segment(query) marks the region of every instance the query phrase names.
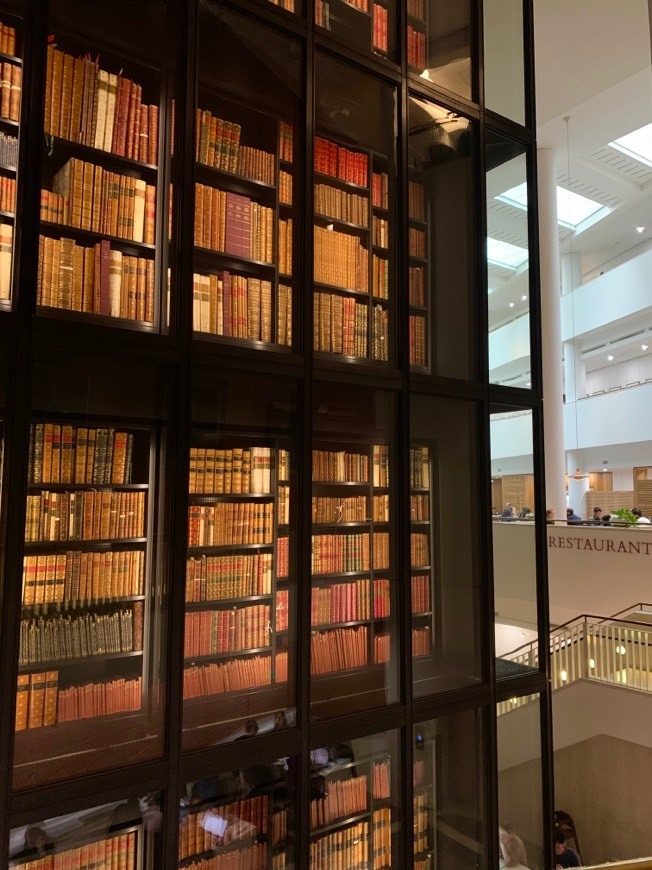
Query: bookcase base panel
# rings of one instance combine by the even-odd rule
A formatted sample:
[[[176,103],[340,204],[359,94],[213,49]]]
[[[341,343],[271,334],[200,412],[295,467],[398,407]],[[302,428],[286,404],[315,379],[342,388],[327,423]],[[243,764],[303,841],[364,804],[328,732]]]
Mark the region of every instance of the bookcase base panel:
[[[385,665],[373,665],[362,670],[313,676],[311,686],[311,706],[313,718],[320,720],[347,714],[361,712],[378,707],[383,707],[396,701],[387,678],[387,669]]]

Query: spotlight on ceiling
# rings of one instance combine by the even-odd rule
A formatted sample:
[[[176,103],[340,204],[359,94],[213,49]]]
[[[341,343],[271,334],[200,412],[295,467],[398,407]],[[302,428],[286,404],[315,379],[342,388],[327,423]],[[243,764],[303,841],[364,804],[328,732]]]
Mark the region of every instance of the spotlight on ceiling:
[[[641,346],[641,350],[646,351],[648,349],[648,345],[646,344],[642,344]]]
[[[636,230],[639,234],[642,234],[644,232],[645,228],[644,226],[638,226],[637,225]]]
[[[513,308],[515,305],[514,301],[509,303],[509,308]]]
[[[607,358],[609,362],[614,360],[614,356],[610,354]]]

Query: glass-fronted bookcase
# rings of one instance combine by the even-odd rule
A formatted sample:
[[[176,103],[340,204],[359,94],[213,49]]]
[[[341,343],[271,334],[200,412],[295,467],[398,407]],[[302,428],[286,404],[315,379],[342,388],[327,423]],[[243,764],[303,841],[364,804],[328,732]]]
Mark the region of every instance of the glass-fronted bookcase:
[[[0,570],[2,578],[0,748],[0,864],[18,868],[246,870],[428,868],[493,866],[498,787],[495,710],[506,692],[546,698],[545,669],[502,688],[494,680],[488,431],[490,402],[538,409],[539,393],[494,397],[487,373],[485,177],[500,161],[489,145],[503,140],[532,167],[531,127],[485,112],[480,89],[481,1],[451,6],[439,0],[225,0],[117,0],[0,1]],[[545,795],[527,838],[541,847],[549,817],[549,758],[542,724],[539,778]],[[524,117],[530,117],[532,94],[523,87]]]

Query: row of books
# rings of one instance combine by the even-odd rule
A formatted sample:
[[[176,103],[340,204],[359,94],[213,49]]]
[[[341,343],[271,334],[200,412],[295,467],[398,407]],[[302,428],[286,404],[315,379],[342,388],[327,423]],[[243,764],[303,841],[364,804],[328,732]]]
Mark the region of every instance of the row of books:
[[[329,0],[315,0],[315,24],[328,30],[331,30],[330,13],[330,5]]]
[[[380,305],[374,305],[371,310],[372,317],[371,326],[371,359],[381,361],[387,361],[389,352],[389,313],[387,309]]]
[[[387,445],[383,444],[374,444],[372,454],[372,482],[374,487],[381,487],[385,488],[389,486],[389,449]]]
[[[376,635],[374,638],[374,664],[382,664],[387,663],[390,659],[390,636],[388,633],[383,635]]]
[[[372,818],[373,862],[373,870],[381,870],[392,866],[392,817],[390,808],[382,808],[374,811]]]
[[[291,276],[293,271],[293,220],[290,218],[286,220],[280,219],[278,223],[278,270],[281,275]]]
[[[199,558],[188,558],[186,565],[186,602],[202,602],[271,594],[272,586],[273,553],[258,553],[256,554],[236,554],[224,556],[203,556]]]
[[[56,492],[42,491],[39,495],[27,495],[25,540],[29,542],[84,541],[95,540],[117,540],[143,537],[145,524],[145,493],[141,491],[134,492],[98,491],[91,490],[80,492]]]
[[[100,870],[137,870],[137,863],[136,832],[124,833],[72,849],[58,852],[36,860],[32,859],[26,862],[12,865],[12,870],[86,870],[91,867]]]
[[[291,124],[285,121],[279,121],[279,155],[282,162],[293,163],[293,128]],[[282,0],[281,5],[285,4],[284,8],[289,9],[291,5],[291,11],[294,11],[294,0]]]
[[[409,473],[410,489],[430,489],[430,454],[428,446],[410,448],[409,455]]]
[[[144,591],[144,576],[145,554],[143,550],[106,550],[99,552],[70,551],[63,553],[33,556],[25,556],[23,562],[23,589],[22,602],[25,607],[43,604],[56,603],[66,606],[78,606],[125,597],[142,595]]]
[[[279,182],[278,189],[279,201],[281,204],[291,206],[293,201],[293,179],[291,174],[283,170],[280,170],[279,175]]]
[[[379,256],[374,253],[372,259],[372,293],[374,297],[382,299],[388,299],[389,295],[389,260],[385,257]]]
[[[52,179],[52,192],[43,189],[41,196],[41,219],[52,222],[150,245],[155,244],[156,187],[141,179],[106,170],[101,167],[77,158],[70,158]]]
[[[32,423],[30,429],[28,480],[30,484],[70,483],[96,485],[114,484],[119,485],[131,483],[134,435],[109,427],[91,428],[66,424],[44,423]]]
[[[375,762],[373,766],[373,777],[372,792],[374,800],[381,800],[390,798],[390,783],[391,779],[390,764],[388,760],[381,762]]]
[[[431,640],[431,633],[430,626],[412,629],[412,655],[415,657],[429,655],[432,647]]]
[[[354,582],[334,584],[326,587],[313,587],[311,602],[311,625],[315,626],[367,620],[371,619],[371,601],[370,596],[371,580],[361,579]],[[373,586],[374,593],[373,610],[375,617],[384,616],[379,611],[386,608],[389,613],[389,592],[388,581],[374,579]],[[382,600],[386,594],[387,601]]]
[[[389,202],[389,177],[387,173],[381,172],[372,172],[372,203],[375,208],[387,209]]]
[[[410,497],[410,512],[411,520],[414,522],[429,521],[429,496],[426,494],[417,495],[413,494]]]
[[[217,274],[204,275],[195,273],[193,277],[193,331],[255,341],[272,342],[272,282],[252,277],[248,278],[225,271]]]
[[[368,169],[369,159],[366,153],[352,150],[321,137],[315,137],[314,148],[314,167],[317,172],[331,176],[347,182],[366,187],[368,183]]]
[[[408,216],[412,219],[426,222],[426,209],[425,188],[423,184],[415,181],[408,181]]]
[[[315,292],[313,300],[313,345],[315,350],[363,358],[367,356],[368,340],[368,307],[366,303],[357,301],[353,298],[322,292]]]
[[[430,587],[430,577],[426,575],[417,575],[411,577],[411,610],[413,614],[427,613],[431,610]]]
[[[321,534],[312,536],[311,563],[311,571],[313,575],[352,572],[369,571],[371,562],[370,533],[353,534]],[[377,568],[384,567],[376,564]]]
[[[231,850],[225,853],[201,858],[182,865],[189,870],[268,870],[268,849],[265,844],[259,843],[239,849]],[[280,864],[275,866],[283,868],[286,864]],[[274,856],[275,861],[280,856]]]
[[[255,605],[255,606],[226,610],[185,613],[184,658],[189,659],[199,656],[242,651],[270,646],[271,609],[269,605]]]
[[[0,163],[1,167],[9,169],[16,169],[18,164],[18,152],[19,146],[17,137],[8,135],[0,131]],[[13,208],[4,210],[13,211]]]
[[[409,280],[408,284],[409,290],[409,304],[415,306],[420,306],[425,307],[426,303],[425,286],[425,270],[423,266],[409,266]]]
[[[408,65],[420,70],[424,70],[427,68],[426,55],[426,34],[417,30],[408,23],[407,30],[407,59]]]
[[[16,32],[15,28],[4,23],[0,23],[0,52],[10,56],[16,56]]]
[[[311,674],[317,675],[363,667],[368,664],[368,626],[362,626],[356,629],[337,629],[329,631],[316,631],[311,634]]]
[[[366,870],[369,866],[370,839],[369,834],[370,823],[365,821],[312,840],[310,844],[310,870],[331,870],[336,867],[348,868],[346,870]]]
[[[369,454],[346,451],[312,450],[312,478],[313,482],[369,483]]]
[[[22,84],[22,68],[10,62],[3,61],[0,65],[0,117],[17,122],[19,120]]]
[[[224,171],[234,173],[238,172],[238,166],[241,132],[242,128],[240,124],[217,117],[208,110],[197,108],[195,112],[195,160],[199,163]],[[266,183],[274,184],[273,180]],[[273,155],[267,155],[273,159]]]
[[[429,535],[420,533],[413,533],[410,535],[411,541],[411,563],[413,567],[421,567],[430,565],[430,556]]]
[[[220,663],[214,663],[204,666],[195,666],[184,669],[183,688],[183,699],[202,697],[234,691],[240,691],[288,681],[288,667],[287,652],[276,653],[273,663],[271,655],[253,656]]]
[[[314,226],[314,278],[316,282],[344,288],[354,292],[367,293],[369,284],[369,251],[364,246],[358,236]]]
[[[377,3],[373,4],[373,25],[372,40],[373,48],[384,53],[388,52],[388,10],[384,7]]]
[[[354,224],[363,227],[367,227],[369,222],[369,202],[367,197],[339,189],[327,184],[314,184],[314,207],[316,212],[324,216]]]
[[[128,679],[120,678],[97,683],[89,683],[60,688],[58,684],[58,671],[42,671],[36,673],[19,675],[17,684],[16,731],[34,729],[82,719],[89,719],[119,713],[136,711],[141,708],[142,678],[138,677]]]
[[[433,870],[432,858],[430,856],[423,858],[415,858],[413,865],[413,870]],[[428,848],[427,846],[424,848]]]
[[[430,825],[429,812],[429,803],[428,794],[424,792],[415,794],[413,798],[414,828],[414,854],[418,854],[425,851],[429,848],[428,839],[428,830]]]
[[[15,209],[16,183],[15,178],[9,178],[4,176],[0,176],[0,210],[14,214]]]
[[[285,589],[279,589],[276,593],[275,624],[275,632],[287,631],[289,626],[289,590]]]
[[[425,6],[426,0],[407,0],[407,14],[422,21],[425,21]]]
[[[26,665],[137,651],[142,650],[143,631],[142,627],[143,615],[142,602],[136,602],[131,607],[106,613],[88,613],[78,616],[56,616],[48,618],[39,617],[21,620],[19,665]]]
[[[418,315],[410,315],[409,320],[409,365],[423,368],[427,367],[426,328],[426,321],[425,317]]]
[[[426,235],[425,231],[411,227],[409,229],[409,243],[408,247],[409,251],[409,256],[424,259],[426,256]]]
[[[288,810],[277,810],[272,817],[272,835],[271,839],[272,845],[276,845],[287,840],[288,834]]]
[[[389,246],[389,223],[386,219],[380,218],[374,216],[372,224],[373,236],[373,244],[376,246],[386,248]]]
[[[368,807],[367,775],[362,775],[340,780],[328,781],[326,795],[322,798],[312,800],[310,806],[310,826],[312,830],[328,824],[338,819],[352,816],[365,811]]]
[[[278,496],[277,505],[278,510],[277,521],[279,525],[288,525],[290,521],[290,490],[289,486],[283,485],[278,487],[277,496]]]
[[[155,261],[149,258],[130,256],[112,248],[106,239],[89,247],[77,245],[73,239],[56,239],[40,236],[37,293],[37,305],[153,323],[155,307]]]
[[[238,822],[246,823],[251,836],[266,835],[269,827],[269,799],[267,795],[254,796],[206,810],[191,812],[181,818],[179,826],[179,861],[218,848],[242,838],[242,826],[238,827]],[[222,825],[224,832],[221,836],[212,832],[216,826],[210,822],[219,820],[228,824]]]
[[[276,572],[279,579],[289,577],[289,537],[285,536],[277,537],[277,567]]]
[[[270,263],[274,262],[273,252],[274,210],[261,205],[246,196],[206,185],[195,184],[195,208],[194,243],[197,247],[238,256],[246,259]]]
[[[212,505],[191,505],[189,509],[189,531],[188,546],[232,546],[252,544],[273,544],[274,505],[270,502],[229,502]]]
[[[49,44],[47,52],[44,131],[48,134],[135,160],[156,164],[158,149],[158,106],[144,104],[142,100],[143,90],[141,86],[121,74],[109,73],[88,57],[75,57]]]
[[[0,222],[0,300],[10,300],[11,294],[12,261],[13,245],[13,229],[12,225]]]
[[[366,522],[370,521],[368,496],[364,495],[356,495],[358,496],[340,497],[312,496],[312,523]]]
[[[189,489],[190,494],[202,493],[211,494],[262,494],[271,493],[271,470],[273,463],[273,452],[271,447],[253,447],[215,448],[190,448]]]

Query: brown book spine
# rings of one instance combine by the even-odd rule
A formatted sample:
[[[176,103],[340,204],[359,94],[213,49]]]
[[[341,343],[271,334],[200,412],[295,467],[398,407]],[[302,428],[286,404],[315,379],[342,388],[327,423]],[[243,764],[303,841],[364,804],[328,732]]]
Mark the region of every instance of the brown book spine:
[[[28,710],[30,679],[30,674],[19,674],[17,680],[17,690],[15,720],[15,731],[25,730],[28,726]]]
[[[30,675],[30,682],[28,708],[28,721],[27,726],[29,729],[38,728],[43,725],[44,705],[44,700],[46,681],[46,672],[35,673]]]

